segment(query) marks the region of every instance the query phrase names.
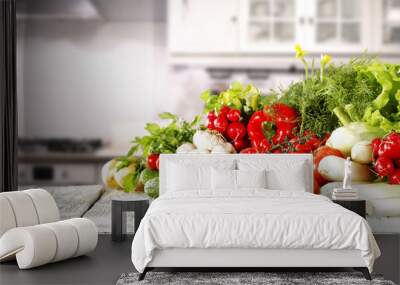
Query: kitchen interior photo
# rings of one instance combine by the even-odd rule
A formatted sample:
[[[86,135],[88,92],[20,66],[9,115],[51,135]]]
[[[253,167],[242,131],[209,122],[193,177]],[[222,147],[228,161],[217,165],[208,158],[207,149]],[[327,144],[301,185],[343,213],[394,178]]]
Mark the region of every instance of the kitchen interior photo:
[[[25,271],[19,274],[8,264],[0,267],[0,273],[12,284],[42,284],[45,279],[67,284],[103,284],[135,285],[138,271],[142,280],[151,268],[140,271],[131,257],[132,238],[149,206],[159,205],[158,196],[161,192],[161,171],[159,155],[164,153],[161,145],[155,153],[144,149],[145,137],[169,128],[176,130],[169,138],[175,142],[172,153],[185,157],[186,153],[177,149],[184,145],[196,155],[214,154],[211,147],[204,152],[195,142],[195,134],[203,130],[229,144],[227,125],[219,132],[213,116],[223,114],[223,105],[218,105],[225,95],[233,102],[237,89],[244,94],[257,93],[257,104],[282,95],[296,82],[305,82],[310,74],[322,82],[330,66],[339,67],[357,58],[390,63],[392,76],[400,75],[400,0],[10,0],[16,2],[16,74],[18,191],[41,188],[52,195],[60,211],[59,219],[88,219],[96,225],[94,236],[87,235],[87,244],[94,244],[88,259],[75,259],[51,265],[43,265],[41,270]],[[319,174],[323,182],[315,186],[315,168],[321,172],[314,160],[319,147],[325,147],[328,137],[318,136],[318,147],[299,152],[299,158],[310,156],[313,169],[304,180],[308,193],[329,204],[339,186],[348,191],[343,200],[334,202],[364,218],[360,228],[369,234],[370,258],[383,254],[375,263],[375,272],[389,285],[400,283],[400,186],[390,184],[400,184],[400,159],[394,153],[386,166],[377,171],[376,160],[381,156],[379,146],[392,139],[400,141],[400,117],[397,113],[395,126],[380,137],[378,151],[372,150],[372,138],[367,142],[370,156],[361,167],[368,172],[366,180],[350,181],[359,174],[350,166],[358,163],[353,157],[352,149],[343,152],[340,138],[335,151],[326,155],[339,161],[340,179],[327,179]],[[236,119],[226,119],[226,125],[240,122],[244,124],[243,136],[249,145],[240,149],[233,144],[228,152],[238,160],[240,150],[250,150],[243,155],[252,154],[290,152],[271,148],[261,151],[251,142],[249,122],[256,112],[267,112],[264,106],[247,110],[243,107],[253,104],[243,97]],[[377,97],[382,89],[400,88],[394,80],[387,86],[378,71],[366,68],[365,76],[379,86],[373,95]],[[144,188],[152,179],[156,180],[156,196],[151,196]],[[371,277],[367,267],[352,266],[361,271],[358,277]],[[337,117],[330,134],[346,125]],[[335,279],[325,274],[332,284],[340,284],[351,279]],[[298,131],[301,120],[295,109],[294,130]],[[187,169],[180,168],[179,178],[190,181],[191,175],[185,176]],[[376,200],[373,205],[364,195],[363,191]],[[168,126],[165,119],[172,120],[173,127]],[[186,284],[178,279],[170,284]],[[174,138],[189,134],[190,139]],[[393,97],[389,102],[394,104],[398,97]],[[268,136],[259,128],[263,139]],[[358,192],[354,195],[351,181]],[[175,221],[178,229],[183,221]],[[156,270],[149,280],[158,276]],[[172,154],[163,161],[173,160]],[[266,118],[260,125],[270,123]],[[229,106],[227,113],[236,108]],[[375,237],[379,250],[374,247]],[[200,122],[205,128],[199,130]],[[136,144],[138,149],[130,149]]]
[[[17,45],[19,168],[19,185],[26,186],[95,184],[101,182],[100,171],[102,164],[111,158],[126,154],[133,137],[143,135],[143,127],[147,121],[157,121],[157,114],[166,110],[188,119],[201,112],[200,93],[207,89],[217,91],[226,89],[231,81],[252,82],[265,93],[272,89],[286,86],[302,77],[301,63],[295,60],[293,46],[298,43],[318,60],[321,53],[328,53],[338,62],[365,53],[375,55],[396,62],[400,61],[400,4],[398,0],[320,0],[316,1],[292,0],[238,0],[202,1],[180,0],[172,1],[150,0],[17,0]]]

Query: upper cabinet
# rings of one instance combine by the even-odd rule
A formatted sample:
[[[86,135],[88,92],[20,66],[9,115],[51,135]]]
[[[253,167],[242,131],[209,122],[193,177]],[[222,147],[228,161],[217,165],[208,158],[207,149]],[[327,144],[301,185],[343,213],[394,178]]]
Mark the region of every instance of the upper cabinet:
[[[283,54],[292,53],[294,44],[299,43],[306,49],[313,53],[334,53],[353,54],[367,51],[400,54],[400,0],[217,0],[170,0],[168,17],[169,27],[169,47],[172,54],[176,53],[197,54],[205,53],[242,54],[254,53],[273,54]]]
[[[368,24],[368,19],[369,11],[366,4],[369,0],[313,0],[313,5],[306,3],[305,7],[306,29],[305,27],[306,36],[306,47],[312,51],[337,52],[362,52],[368,44],[365,28]],[[311,2],[306,0],[305,2]]]
[[[301,27],[300,22],[302,11],[302,1],[290,0],[241,0],[240,26],[240,48],[244,51],[288,51],[293,49],[293,43],[302,42],[305,34]]]
[[[373,19],[374,25],[372,28],[373,33],[375,37],[374,45],[376,50],[381,52],[388,53],[400,53],[400,0],[377,0],[373,2],[372,10],[376,11],[375,16]]]
[[[168,4],[168,26],[169,48],[172,51],[178,53],[214,53],[233,52],[238,49],[238,24],[239,2],[236,0],[170,0]]]

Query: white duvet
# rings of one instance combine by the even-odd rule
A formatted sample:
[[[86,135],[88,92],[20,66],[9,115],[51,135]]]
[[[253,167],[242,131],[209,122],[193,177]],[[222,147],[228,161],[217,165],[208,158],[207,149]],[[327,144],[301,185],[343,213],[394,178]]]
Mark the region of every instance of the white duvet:
[[[208,195],[203,192],[200,196],[197,191],[172,192],[165,194],[153,202],[141,223],[132,243],[132,261],[137,270],[141,273],[152,258],[155,249],[175,248],[255,248],[326,249],[359,249],[367,267],[372,271],[374,261],[381,253],[366,221],[358,215],[335,204],[325,197],[303,192],[248,189],[244,190]]]

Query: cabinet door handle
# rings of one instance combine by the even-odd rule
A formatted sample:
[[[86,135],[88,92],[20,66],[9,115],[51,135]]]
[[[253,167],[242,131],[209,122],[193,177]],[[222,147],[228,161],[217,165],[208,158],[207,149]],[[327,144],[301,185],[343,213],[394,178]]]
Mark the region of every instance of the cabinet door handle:
[[[236,23],[238,21],[238,17],[236,16],[232,16],[230,20],[231,20],[232,23]]]
[[[305,23],[305,18],[304,17],[300,17],[299,19],[299,23],[302,25],[306,24]]]
[[[310,17],[309,16],[308,21],[309,25],[314,25],[314,18]]]

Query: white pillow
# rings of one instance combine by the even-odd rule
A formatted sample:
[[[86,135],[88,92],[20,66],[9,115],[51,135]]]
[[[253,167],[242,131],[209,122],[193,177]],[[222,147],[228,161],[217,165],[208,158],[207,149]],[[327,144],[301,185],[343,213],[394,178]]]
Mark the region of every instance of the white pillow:
[[[266,170],[235,170],[217,169],[213,168],[211,172],[211,185],[212,190],[228,190],[232,191],[244,188],[267,188],[267,181]]]
[[[227,190],[236,190],[236,170],[219,169],[213,168],[212,167],[211,174],[211,186],[212,190],[224,189]]]
[[[291,159],[287,159],[283,156],[278,159],[277,157],[272,158],[254,159],[238,159],[238,170],[253,170],[266,169],[267,173],[267,188],[273,190],[302,191],[311,191],[310,171],[311,171],[307,165],[306,161],[294,161]]]
[[[237,188],[267,188],[267,172],[264,168],[263,170],[236,170],[236,176]]]
[[[283,170],[281,169],[272,169],[268,170],[267,174],[268,188],[271,189],[276,190],[299,191],[306,192],[308,183],[307,182],[308,172],[306,164],[302,161],[301,163],[293,164],[291,168]]]
[[[180,164],[170,163],[168,170],[168,189],[171,191],[181,191],[197,189],[210,189],[210,175],[211,167],[188,167]]]
[[[174,191],[197,190],[211,190],[211,168],[219,169],[223,169],[227,171],[231,170],[235,168],[235,160],[226,161],[222,160],[218,161],[218,160],[206,163],[208,161],[191,161],[185,160],[183,161],[169,162],[167,166],[167,181],[166,186],[167,191]]]

